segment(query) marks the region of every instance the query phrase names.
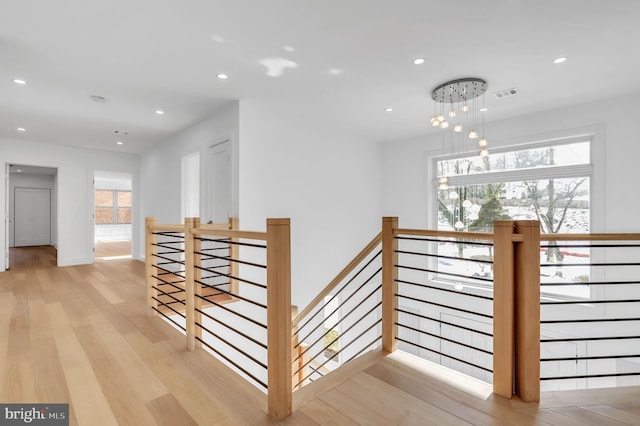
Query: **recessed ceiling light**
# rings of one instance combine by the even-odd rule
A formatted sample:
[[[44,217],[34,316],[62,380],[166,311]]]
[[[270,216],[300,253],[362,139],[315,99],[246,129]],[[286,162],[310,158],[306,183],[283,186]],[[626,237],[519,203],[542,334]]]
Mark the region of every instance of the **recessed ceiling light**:
[[[125,144],[121,141],[117,141],[116,144],[118,145],[122,145]]]
[[[222,79],[223,79],[223,80],[228,78],[228,75],[223,73],[219,73],[218,75],[217,73],[217,78]]]
[[[23,171],[20,169],[15,170],[19,173]]]
[[[26,132],[26,128],[20,127],[19,128],[18,126],[17,131],[23,132]]]
[[[157,110],[154,112],[158,115],[163,115],[164,113],[164,111],[162,110]]]
[[[102,96],[96,95],[91,95],[90,98],[95,102],[100,103],[104,103],[108,102],[108,99]]]
[[[393,110],[393,108],[389,107],[385,109],[385,112],[392,112]]]
[[[21,79],[16,78],[15,77],[12,81],[17,84],[22,85],[26,85],[27,83],[26,81]]]
[[[488,108],[484,107],[479,110],[480,112],[484,112],[488,111]]]
[[[566,57],[559,57],[553,60],[554,65],[555,64],[560,64],[566,62],[568,58]]]
[[[420,65],[424,63],[426,61],[422,58],[417,58],[413,60],[413,64],[418,65]]]

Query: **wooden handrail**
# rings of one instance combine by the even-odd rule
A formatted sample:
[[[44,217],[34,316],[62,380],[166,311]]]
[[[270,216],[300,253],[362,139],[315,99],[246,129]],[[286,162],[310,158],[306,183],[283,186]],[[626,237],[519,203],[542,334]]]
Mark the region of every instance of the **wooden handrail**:
[[[394,235],[407,235],[426,236],[450,238],[481,240],[493,241],[494,237],[493,234],[487,233],[472,232],[450,231],[424,230],[399,228],[394,230]]]
[[[615,233],[607,234],[603,233],[583,234],[572,234],[569,233],[565,234],[540,234],[540,241],[617,241],[615,240],[625,241],[640,240],[640,233]]]
[[[382,233],[380,231],[367,245],[317,296],[308,304],[306,308],[299,313],[292,321],[292,328],[295,328],[303,318],[311,312],[317,304],[324,300],[337,285],[344,280],[345,277],[357,267],[381,242]]]
[[[190,229],[190,233],[201,235],[209,235],[226,237],[247,239],[260,240],[267,241],[267,232],[247,231],[241,231],[235,230],[223,229],[204,227],[200,226],[199,228],[194,228]]]
[[[182,225],[170,225],[152,224],[154,225],[149,225],[148,228],[151,232],[156,232],[160,231],[161,232],[184,232],[186,226]]]

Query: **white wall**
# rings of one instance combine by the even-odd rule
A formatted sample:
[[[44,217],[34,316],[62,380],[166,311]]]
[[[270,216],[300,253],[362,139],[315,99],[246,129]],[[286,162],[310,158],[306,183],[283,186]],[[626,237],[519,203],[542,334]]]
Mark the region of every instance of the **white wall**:
[[[380,196],[379,150],[376,144],[348,134],[316,114],[306,110],[304,104],[288,105],[271,101],[251,100],[240,103],[240,224],[243,229],[265,230],[266,218],[291,217],[292,273],[292,303],[302,308],[379,232],[381,225],[379,202]]]
[[[596,167],[592,203],[594,214],[591,232],[640,232],[640,223],[636,220],[640,205],[640,198],[628,192],[628,188],[637,182],[638,159],[640,155],[640,146],[637,142],[637,99],[640,93],[635,93],[627,96],[578,105],[567,108],[542,112],[486,124],[486,133],[493,147],[511,145],[515,143],[542,140],[556,136],[566,136],[587,131],[596,133],[596,154],[593,160]],[[435,225],[428,223],[427,218],[435,213],[435,204],[429,201],[431,170],[430,156],[441,154],[441,138],[438,133],[401,141],[382,143],[383,215],[398,215],[401,227],[427,227]]]
[[[231,216],[237,216],[238,212],[237,192],[238,182],[237,174],[238,150],[238,102],[234,101],[214,113],[206,119],[168,139],[152,150],[142,155],[140,169],[142,215],[140,220],[142,224],[145,217],[156,217],[161,224],[176,224],[181,222],[181,157],[200,151],[200,158],[204,160],[206,151],[210,146],[227,139],[231,141],[232,169],[236,171],[232,176],[233,195]],[[201,185],[201,206],[206,205],[205,199],[208,192],[208,186]],[[144,258],[144,246],[140,247],[139,258]],[[206,176],[206,169],[201,163],[201,176]],[[140,236],[144,241],[144,226],[140,226]]]
[[[12,221],[9,226],[9,246],[13,247],[15,243],[13,215],[14,215],[15,199],[15,188],[18,187],[26,188],[51,189],[51,244],[57,247],[57,228],[56,219],[55,179],[54,175],[35,174],[23,173],[10,173],[9,202],[9,217]]]
[[[58,261],[59,266],[89,263],[93,261],[93,178],[95,170],[113,170],[132,174],[134,178],[134,192],[137,186],[138,155],[75,148],[17,140],[0,139],[0,164],[14,163],[57,168],[57,173]],[[3,173],[0,179],[0,222],[4,224],[6,208],[5,178]],[[0,232],[0,271],[4,270],[6,238],[4,226]],[[137,224],[138,209],[134,206],[134,220]],[[140,241],[134,241],[135,247]]]

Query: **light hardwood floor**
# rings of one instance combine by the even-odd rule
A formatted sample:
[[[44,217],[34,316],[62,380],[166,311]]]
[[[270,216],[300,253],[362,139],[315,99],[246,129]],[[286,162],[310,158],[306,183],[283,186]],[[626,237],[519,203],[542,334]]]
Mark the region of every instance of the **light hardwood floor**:
[[[215,361],[203,350],[185,351],[183,337],[159,318],[146,316],[142,263],[126,259],[99,260],[93,265],[57,268],[53,247],[11,249],[12,270],[0,273],[0,402],[70,402],[71,425],[154,425],[261,425],[278,424],[265,415],[265,395]],[[437,368],[410,366],[402,352],[388,356],[372,353],[360,363],[360,369],[352,369],[297,392],[294,396],[296,412],[279,424],[296,425],[412,424],[419,425],[449,425],[466,424],[493,425],[512,424],[599,425],[640,424],[640,388],[621,388],[612,390],[543,393],[541,404],[525,404],[517,400],[480,396],[487,389],[470,381],[472,393],[460,389],[465,380],[454,374],[439,374]]]

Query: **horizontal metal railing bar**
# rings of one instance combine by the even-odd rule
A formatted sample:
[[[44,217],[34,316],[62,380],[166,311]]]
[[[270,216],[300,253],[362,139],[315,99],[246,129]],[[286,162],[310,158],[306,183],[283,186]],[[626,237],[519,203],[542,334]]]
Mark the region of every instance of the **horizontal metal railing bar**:
[[[462,312],[487,318],[493,318],[493,316],[491,315],[463,309],[450,306],[420,299],[412,297],[399,294],[395,294],[395,296],[402,298],[419,302],[445,308],[456,311]]]
[[[184,278],[183,274],[187,271],[184,270],[172,271],[162,268],[158,267],[158,265],[154,265],[154,267],[164,272],[158,273],[158,275],[175,275],[175,276]],[[177,282],[184,282],[184,279],[179,281]]]
[[[334,358],[340,353],[368,332],[374,327],[381,323],[383,319],[380,319],[377,321],[368,328],[362,332],[355,338],[345,345],[344,345],[342,349],[330,357],[317,367],[322,368],[326,364]],[[309,374],[300,381],[295,385],[297,386],[309,377]],[[301,370],[299,369],[295,372],[297,373]]]
[[[447,259],[452,260],[472,262],[488,264],[493,265],[493,261],[475,259],[450,256],[428,253],[414,252],[410,251],[396,250],[395,252],[399,254],[415,255],[419,256],[430,257],[434,257],[438,259]]]
[[[640,358],[640,354],[630,354],[628,355],[614,355],[592,356],[579,356],[569,357],[547,358],[541,358],[540,361],[543,362],[568,361],[591,360],[617,359],[630,358]]]
[[[267,384],[262,381],[232,360],[224,354],[222,353],[207,342],[200,338],[196,336],[196,340],[200,341],[203,344],[219,356],[221,357],[248,376],[253,380],[259,384],[266,389],[268,389]]]
[[[186,290],[174,284],[177,284],[184,283],[185,281],[186,280],[174,281],[167,281],[157,276],[153,275],[152,276],[152,277],[160,281],[161,281],[162,285],[170,285],[175,288],[182,291],[184,291]]]
[[[345,338],[344,337],[348,331],[349,331],[363,320],[365,319],[364,315],[355,322],[346,330],[339,336],[335,338],[330,342],[324,346],[321,350],[314,355],[309,357],[309,360],[301,366],[292,374],[295,375],[310,363],[314,360],[322,353],[328,349],[332,345],[341,338]],[[341,352],[343,350],[352,342],[358,339],[375,325],[381,321],[381,319],[378,320],[368,328],[353,339],[346,345],[332,356],[328,359],[331,359]],[[294,361],[298,360],[300,357],[300,355],[294,359]],[[319,368],[323,366],[325,364],[321,364]],[[310,345],[308,349],[312,347]]]
[[[410,341],[402,338],[396,337],[396,340],[401,341],[428,351],[447,358],[478,368],[490,373],[493,373],[493,370],[484,367],[464,360],[441,352]]]
[[[174,300],[174,302],[168,303],[159,301],[157,298],[153,297],[156,301],[157,300],[160,304],[165,305],[176,303],[180,303],[184,305],[186,305],[186,301],[184,300],[178,299],[172,295],[178,292],[175,292],[172,294],[165,292],[161,289],[157,287],[153,286],[151,287],[161,293],[161,295],[167,296]]]
[[[182,249],[176,249],[172,251],[162,252],[158,252],[157,255],[167,255],[184,253],[184,250]],[[168,247],[167,249],[169,249]]]
[[[299,323],[318,307],[333,290],[341,283],[361,264],[371,255],[376,248],[380,247],[382,232],[379,232],[328,284],[320,291],[312,301],[293,318],[292,323],[292,328],[297,331]],[[375,259],[382,254],[380,249],[372,258]]]
[[[490,337],[493,337],[493,334],[468,327],[463,326],[453,323],[445,321],[435,318],[403,310],[403,309],[396,308],[395,310],[400,313],[402,313],[418,317],[436,322],[454,327],[483,335]]]
[[[185,291],[181,289],[179,290],[167,292],[163,292],[163,294],[171,295],[172,294],[185,293]],[[167,285],[163,283],[159,284],[158,285],[158,286]]]
[[[306,348],[305,350],[298,354],[298,356],[294,358],[294,361],[301,357],[309,350],[313,347],[321,340],[326,336],[329,331],[324,333]],[[381,306],[381,301],[374,306],[367,312],[361,316],[360,320],[366,317],[370,314],[375,310]],[[366,299],[357,306],[350,311],[343,319],[327,329],[331,330],[335,327],[341,322],[358,307],[363,303]],[[298,342],[294,347],[295,348],[299,347],[302,342]],[[343,334],[343,335],[353,327],[351,325]],[[334,341],[338,339],[336,338]]]
[[[173,319],[155,307],[152,307],[153,311],[154,310],[181,329],[186,333],[186,328],[181,325]]]
[[[205,258],[200,259],[203,260],[210,260],[215,259],[220,260],[224,260],[235,263],[266,269],[267,267],[266,265],[247,261],[238,259],[235,259],[228,256],[217,256],[197,251],[193,253],[199,254],[203,256],[208,256]]]
[[[376,254],[369,259],[358,271],[354,273],[351,277],[339,290],[335,292],[327,302],[322,301],[326,304],[329,304],[344,290],[357,278],[363,273],[365,269],[371,265],[381,254],[383,250],[379,250]],[[318,309],[315,313],[308,318],[302,325],[297,326],[294,332],[293,331],[293,336],[297,335],[299,332],[301,330],[309,324],[319,313],[324,311],[322,309]],[[302,316],[303,312],[295,318],[295,319],[292,323],[293,326],[298,325],[301,321]],[[376,273],[380,272],[382,268],[380,266]],[[374,239],[370,244],[370,245],[377,240]],[[306,308],[305,311],[309,309],[310,308]],[[311,312],[312,311],[308,311],[307,314]]]
[[[231,309],[227,307],[223,304],[218,303],[212,300],[207,299],[207,297],[212,297],[210,296],[195,295],[196,297],[214,305],[245,320],[266,330],[268,326],[252,318]],[[222,292],[217,294],[223,294]]]
[[[438,237],[460,239],[494,241],[494,235],[487,233],[468,232],[452,231],[442,231],[428,230],[408,229],[398,228],[393,230],[394,236],[405,235],[414,235],[432,237]]]
[[[261,240],[266,241],[267,237],[267,232],[251,231],[229,230],[220,229],[200,228],[193,228],[189,231],[195,235],[199,235],[218,236],[223,237],[243,239],[254,240]]]
[[[248,298],[230,292],[216,287],[216,291],[217,290],[232,297],[249,303],[262,308],[267,309],[267,306]],[[194,281],[201,285],[208,286],[207,284],[200,281],[200,280],[196,280]]]
[[[540,267],[581,267],[588,266],[592,267],[609,266],[640,266],[640,263],[610,262],[604,263],[548,263],[540,264]]]
[[[490,355],[493,355],[493,352],[470,345],[463,343],[441,336],[425,331],[421,329],[402,324],[398,322],[395,322],[396,325],[403,328],[412,330],[422,334],[426,335],[445,341],[474,350]]]
[[[394,236],[398,240],[421,241],[443,243],[461,244],[468,245],[489,246],[493,246],[493,242],[487,242],[467,241],[461,240],[463,241],[451,240],[449,236],[446,240],[441,239],[425,238],[408,237]],[[466,239],[465,237],[459,236],[456,238]]]
[[[640,244],[566,244],[544,245],[541,244],[540,247],[543,248],[627,248],[625,247],[632,248],[636,248],[640,247]]]
[[[608,234],[604,233],[597,233],[593,234],[540,234],[540,241],[625,241],[640,240],[640,233],[630,233],[626,234],[622,233],[612,233]]]
[[[211,273],[215,274],[216,277],[223,277],[236,280],[240,282],[258,287],[263,289],[267,289],[267,285],[248,280],[228,274],[226,274],[213,270],[213,267],[209,268],[199,266],[195,266],[195,268]]]
[[[173,308],[167,304],[162,302],[155,297],[152,297],[152,299],[157,301],[158,302],[158,306],[163,306],[169,309],[179,316],[185,319],[186,319],[186,316]]]
[[[382,339],[382,336],[376,336],[373,341],[366,345],[359,351],[343,363],[343,365],[351,361],[357,357],[370,347],[377,341]]]
[[[407,266],[395,265],[400,268],[414,270],[422,272],[428,272],[440,275],[443,275],[447,276],[467,279],[480,281],[484,282],[493,283],[493,280],[489,278],[477,277],[467,275],[451,273],[452,272],[446,272],[425,268],[411,267]]]
[[[226,345],[253,362],[266,370],[268,368],[266,364],[249,354],[244,351],[226,339],[220,336],[200,323],[196,321],[195,325],[199,327],[210,335],[222,342],[226,344]]]
[[[341,302],[339,306],[334,309],[330,314],[326,315],[327,318],[329,318],[333,315],[338,312],[340,308],[358,293],[362,289],[368,284],[369,284],[374,277],[380,272],[382,268],[380,268],[370,276],[355,290],[345,299]],[[306,326],[315,315],[301,326],[293,333],[293,337],[299,334],[299,331]],[[322,324],[322,322],[317,325],[310,331],[307,334],[301,341],[305,340]],[[330,304],[334,299],[340,292],[338,292],[325,304]],[[375,289],[372,293],[376,291]]]
[[[223,322],[206,312],[200,309],[196,308],[195,310],[213,321],[230,330],[250,341],[267,350],[267,345],[252,337]]]
[[[459,295],[478,298],[480,299],[492,301],[493,297],[489,296],[485,296],[468,293],[464,293],[460,291],[454,289],[450,289],[442,288],[425,284],[417,283],[409,281],[396,279],[396,283],[403,284],[411,285],[423,288],[428,288],[434,290],[452,293]]]
[[[184,265],[185,263],[186,262],[177,260],[157,254],[155,254],[155,253],[151,255],[157,258],[169,261],[171,263],[175,263]]]
[[[228,246],[226,247],[220,247],[204,248],[200,248],[200,251],[205,252],[214,251],[227,250],[228,252],[229,248]]]
[[[225,244],[242,246],[249,247],[266,249],[267,248],[265,244],[248,243],[244,242],[227,240],[211,239],[202,238],[198,238],[196,237],[195,239],[206,242],[213,242]],[[227,247],[223,247],[227,249],[229,248]]]
[[[640,321],[640,318],[598,318],[594,319],[577,319],[555,320],[541,320],[540,323],[543,324],[556,324],[577,323],[585,323],[608,322],[613,322],[636,321]]]
[[[572,286],[581,285],[585,286],[598,285],[635,285],[640,284],[640,281],[601,281],[593,282],[570,282],[569,283],[563,282],[553,282],[549,283],[545,282],[539,284],[542,286]]]
[[[559,301],[555,302],[547,301],[541,301],[540,304],[543,305],[557,305],[580,304],[595,304],[618,303],[636,303],[640,302],[640,299],[628,299],[624,300],[585,300],[579,301],[575,300],[567,301]]]
[[[546,380],[561,380],[580,379],[599,378],[612,377],[616,377],[633,376],[640,375],[640,372],[631,372],[627,373],[616,373],[602,374],[582,375],[568,376],[546,377],[541,377],[540,379],[541,381]]]
[[[380,285],[377,287],[367,295],[353,308],[336,323],[328,329],[332,329],[347,318],[353,312],[366,301],[374,294],[381,289],[382,285]],[[295,349],[308,338],[321,326],[324,325],[324,321],[321,322],[315,327],[303,338],[295,345]],[[348,301],[347,299],[329,315],[327,315],[327,318],[331,318],[331,316],[335,314],[339,310],[342,305]],[[326,333],[323,333],[321,337],[312,344],[303,352],[299,356],[303,354],[319,341]],[[381,304],[379,303],[366,314],[367,315]],[[360,290],[364,286],[362,286],[351,295],[350,297]]]
[[[551,339],[540,339],[540,343],[557,343],[579,341],[593,341],[616,340],[633,340],[640,339],[640,336],[599,336],[597,337],[579,337],[573,338]]]

